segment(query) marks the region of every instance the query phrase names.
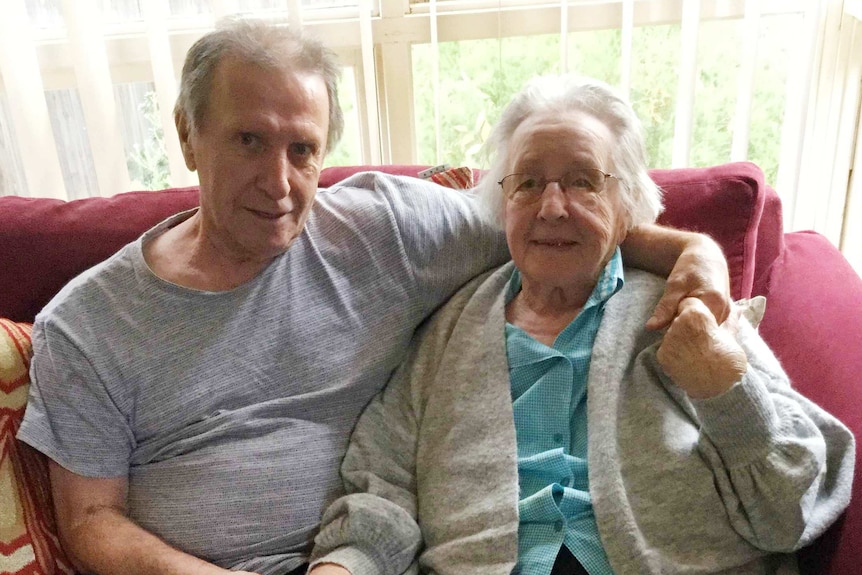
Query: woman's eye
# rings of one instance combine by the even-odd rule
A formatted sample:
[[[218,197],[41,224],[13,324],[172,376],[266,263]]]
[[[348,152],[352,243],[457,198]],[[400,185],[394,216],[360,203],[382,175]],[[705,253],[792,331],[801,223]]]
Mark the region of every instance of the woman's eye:
[[[536,189],[538,186],[538,179],[531,178],[524,181],[519,187],[520,190],[528,191]]]

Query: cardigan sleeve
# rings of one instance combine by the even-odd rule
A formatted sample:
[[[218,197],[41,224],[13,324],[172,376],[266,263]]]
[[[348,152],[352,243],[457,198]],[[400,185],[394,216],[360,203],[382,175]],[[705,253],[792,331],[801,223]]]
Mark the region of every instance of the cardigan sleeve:
[[[418,427],[410,396],[411,371],[416,351],[415,346],[411,355],[396,372],[385,389],[372,400],[357,423],[342,465],[341,473],[347,495],[338,499],[327,509],[322,518],[320,531],[316,538],[310,568],[320,563],[336,563],[346,568],[354,575],[397,575],[405,572],[415,560],[423,540],[416,518],[416,494],[415,459]]]
[[[518,488],[515,435],[503,337],[505,323],[502,293],[513,269],[509,265],[470,281],[417,331],[406,359],[383,391],[369,404],[355,428],[341,468],[346,495],[334,502],[324,514],[310,564],[337,563],[357,575],[376,574],[389,575],[425,573],[472,573],[493,575],[510,573],[517,560]]]
[[[776,552],[792,552],[813,541],[836,519],[849,503],[854,464],[855,442],[852,433],[836,419],[793,389],[778,361],[761,338],[747,322],[741,322],[739,339],[748,357],[749,367],[741,382],[717,397],[692,402],[702,423],[699,450],[713,471],[716,485],[734,529],[745,539],[760,549]]]

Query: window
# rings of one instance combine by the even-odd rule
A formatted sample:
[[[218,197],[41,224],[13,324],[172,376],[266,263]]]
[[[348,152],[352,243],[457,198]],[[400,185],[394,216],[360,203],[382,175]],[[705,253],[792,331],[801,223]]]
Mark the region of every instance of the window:
[[[857,236],[853,197],[851,173],[858,136],[862,27],[858,0],[551,0],[539,3],[521,0],[168,0],[164,3],[138,0],[95,0],[73,4],[58,0],[15,0],[5,5],[0,23],[0,154],[3,194],[50,194],[67,199],[139,188],[190,185],[197,180],[185,170],[170,114],[184,52],[219,17],[232,14],[267,18],[306,29],[337,50],[345,66],[340,95],[347,125],[342,143],[328,155],[326,165],[370,163],[481,164],[480,146],[505,103],[531,75],[566,70],[600,78],[627,92],[644,124],[652,166],[711,165],[744,158],[758,163],[784,200],[789,229],[814,228],[840,246]]]

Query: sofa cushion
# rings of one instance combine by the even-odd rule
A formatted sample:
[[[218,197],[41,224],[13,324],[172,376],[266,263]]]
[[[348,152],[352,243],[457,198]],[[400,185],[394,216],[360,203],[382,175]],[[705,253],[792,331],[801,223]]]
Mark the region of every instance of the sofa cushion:
[[[712,167],[659,170],[652,170],[650,174],[653,179],[665,192],[664,198],[665,208],[658,221],[664,225],[706,233],[719,243],[727,260],[731,279],[731,292],[734,299],[751,297],[757,264],[768,266],[769,261],[757,262],[759,228],[767,194],[763,173],[756,165],[746,162],[737,162]],[[777,254],[771,253],[772,260]],[[780,228],[775,233],[781,234]]]
[[[46,460],[43,455],[15,439],[25,408],[29,383],[28,373],[30,353],[30,324],[16,323],[6,319],[0,319],[0,484],[3,488],[0,492],[0,565],[2,573],[41,574],[70,573],[71,569],[61,550],[56,534],[56,526],[53,518]]]

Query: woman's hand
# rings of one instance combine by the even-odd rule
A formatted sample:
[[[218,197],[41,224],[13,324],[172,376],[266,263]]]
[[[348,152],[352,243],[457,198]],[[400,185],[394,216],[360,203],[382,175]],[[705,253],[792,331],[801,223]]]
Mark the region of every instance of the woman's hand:
[[[309,571],[307,575],[351,575],[350,571],[339,565],[331,563],[323,563],[317,565]]]
[[[669,377],[693,399],[704,399],[720,395],[740,380],[747,370],[747,356],[736,339],[740,311],[734,308],[723,323],[719,325],[712,313],[701,300],[693,297],[687,297],[682,300],[657,352],[657,360]]]

